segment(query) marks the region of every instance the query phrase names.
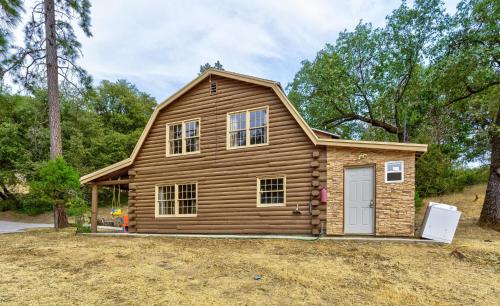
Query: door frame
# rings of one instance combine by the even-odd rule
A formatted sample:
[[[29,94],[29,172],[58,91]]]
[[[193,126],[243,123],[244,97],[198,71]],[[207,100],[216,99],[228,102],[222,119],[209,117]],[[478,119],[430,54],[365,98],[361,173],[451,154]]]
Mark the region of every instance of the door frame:
[[[368,236],[375,236],[377,227],[376,225],[377,215],[376,210],[377,212],[377,203],[376,198],[377,200],[376,187],[376,163],[367,163],[369,164],[357,165],[344,165],[343,170],[343,217],[342,215],[343,221],[343,235],[350,235],[357,236],[355,235]],[[372,175],[373,173],[373,200],[374,204],[373,209],[374,209],[373,214],[373,233],[369,234],[364,234],[346,233],[346,193],[346,170],[350,169],[354,169],[356,168],[372,168],[373,170]]]

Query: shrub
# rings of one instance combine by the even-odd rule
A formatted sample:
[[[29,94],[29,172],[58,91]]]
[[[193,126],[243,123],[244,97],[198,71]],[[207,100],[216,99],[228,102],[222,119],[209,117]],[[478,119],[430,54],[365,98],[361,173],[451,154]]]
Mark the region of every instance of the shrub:
[[[11,210],[15,210],[19,208],[19,202],[14,199],[6,199],[4,200],[0,200],[0,212],[5,211]]]
[[[453,163],[453,159],[437,145],[430,145],[428,152],[419,159],[416,166],[416,190],[420,197],[426,197],[461,191],[467,186],[485,182],[488,180],[488,167],[470,168],[458,167]]]
[[[49,161],[37,170],[35,180],[30,183],[30,192],[34,195],[40,197],[49,202],[55,205],[57,200],[61,200],[65,201],[78,195],[80,191],[79,175],[77,171],[66,163],[62,157],[60,157]]]
[[[25,213],[31,215],[36,215],[40,214],[44,212],[51,211],[53,208],[53,203],[44,198],[40,198],[35,195],[30,194],[21,198],[20,203],[21,201],[21,206],[20,210]]]
[[[74,197],[67,202],[66,207],[67,207],[66,211],[68,215],[77,217],[82,216],[89,211],[89,205],[80,197]]]
[[[45,202],[53,204],[54,210],[54,222],[56,228],[63,228],[69,225],[65,211],[65,205],[72,199],[80,195],[80,185],[78,172],[73,168],[68,165],[62,157],[61,157],[49,161],[38,169],[34,181],[31,182],[30,187],[30,191],[31,195]]]

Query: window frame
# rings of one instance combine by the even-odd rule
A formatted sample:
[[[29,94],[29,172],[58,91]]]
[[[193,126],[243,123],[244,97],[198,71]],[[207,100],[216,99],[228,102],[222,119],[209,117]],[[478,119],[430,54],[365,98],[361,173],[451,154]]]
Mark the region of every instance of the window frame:
[[[195,154],[201,153],[201,118],[196,118],[179,121],[171,122],[166,123],[166,157],[175,156],[179,156]],[[198,122],[198,150],[191,152],[186,152],[186,130],[185,126],[187,122],[192,122],[194,121]],[[169,135],[170,137],[169,130],[170,126],[176,125],[181,124],[181,147],[182,153],[170,154],[170,140]],[[189,138],[194,138],[193,136]]]
[[[258,177],[256,178],[257,182],[257,188],[256,193],[257,197],[256,201],[257,207],[285,207],[286,205],[286,192],[287,188],[286,184],[287,184],[285,175],[277,175],[275,176],[268,176]],[[263,179],[283,179],[283,203],[268,204],[262,203],[261,202],[261,193],[260,189],[261,185],[261,180],[265,180]]]
[[[385,162],[384,173],[385,183],[400,183],[404,182],[404,160],[399,160],[395,161],[389,161]],[[390,164],[394,164],[395,163],[401,163],[401,170],[399,171],[389,171],[388,168]],[[390,173],[401,173],[401,179],[399,180],[388,180],[388,174]]]
[[[228,150],[241,149],[253,147],[265,146],[270,144],[269,135],[270,124],[269,117],[270,119],[269,111],[269,107],[267,104],[266,106],[258,107],[247,109],[229,112],[226,115],[226,149]],[[250,129],[251,131],[250,122],[250,112],[259,110],[266,110],[266,142],[258,144],[250,144]],[[231,136],[230,116],[234,114],[238,114],[239,113],[245,113],[245,129],[246,137],[245,146],[239,146],[231,147],[231,141],[230,134]]]
[[[169,182],[155,185],[155,218],[172,218],[197,217],[198,209],[198,182],[188,181],[184,182],[180,182],[176,183]],[[179,185],[195,185],[195,189],[196,195],[195,199],[196,201],[196,214],[179,214],[179,197],[178,195]],[[160,187],[164,187],[167,186],[174,186],[174,194],[175,198],[174,205],[174,214],[168,215],[163,214],[159,214],[159,204],[158,199],[159,191],[158,193]]]

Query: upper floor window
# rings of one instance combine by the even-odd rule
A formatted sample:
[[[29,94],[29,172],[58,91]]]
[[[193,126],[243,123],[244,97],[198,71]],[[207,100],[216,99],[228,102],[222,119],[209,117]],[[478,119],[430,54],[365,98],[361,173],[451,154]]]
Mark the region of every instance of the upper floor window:
[[[180,122],[172,123],[167,125],[167,155],[178,155],[192,153],[196,153],[200,152],[200,119],[193,119]]]
[[[385,182],[388,183],[392,183],[403,182],[404,180],[404,162],[402,161],[391,161],[385,163]]]
[[[268,144],[268,107],[248,110],[238,112],[228,113],[228,133],[227,137],[228,141],[228,149],[245,147]]]

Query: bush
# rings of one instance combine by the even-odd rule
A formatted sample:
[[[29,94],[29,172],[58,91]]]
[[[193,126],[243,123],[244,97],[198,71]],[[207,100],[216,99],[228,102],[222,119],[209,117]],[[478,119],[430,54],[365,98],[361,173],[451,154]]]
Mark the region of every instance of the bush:
[[[426,197],[461,191],[467,186],[485,182],[488,180],[488,167],[471,168],[457,167],[453,162],[452,158],[437,145],[430,145],[428,152],[419,159],[416,166],[416,191],[420,197]]]
[[[36,196],[31,194],[21,198],[21,206],[20,211],[30,215],[37,215],[45,212],[50,211],[53,209],[53,203],[43,198],[36,197]]]
[[[4,200],[0,200],[0,212],[5,211],[11,210],[15,210],[19,209],[19,202],[14,199],[6,199]]]
[[[77,171],[66,163],[62,157],[60,157],[49,161],[37,170],[35,180],[30,183],[30,193],[45,200],[54,204],[58,200],[63,200],[65,201],[78,195],[80,191],[79,175]]]
[[[66,211],[68,215],[78,217],[82,216],[89,211],[89,206],[82,198],[78,197],[74,197],[68,201],[66,205],[67,207]]]

